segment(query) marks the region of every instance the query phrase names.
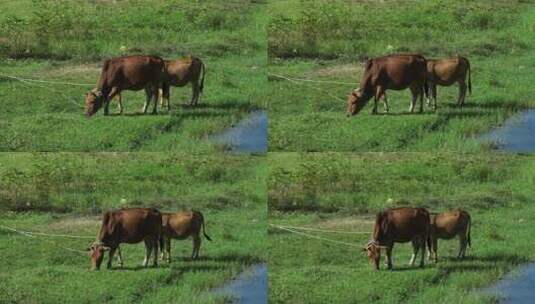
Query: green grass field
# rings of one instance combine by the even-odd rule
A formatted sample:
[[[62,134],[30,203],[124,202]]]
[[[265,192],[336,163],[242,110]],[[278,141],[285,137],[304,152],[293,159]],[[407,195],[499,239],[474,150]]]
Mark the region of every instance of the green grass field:
[[[332,240],[346,242],[352,245],[333,243],[287,232],[271,226],[268,231],[270,302],[275,303],[493,303],[497,300],[481,293],[480,289],[488,286],[516,266],[535,259],[530,242],[525,242],[533,232],[532,225],[534,221],[533,190],[535,158],[528,156],[450,154],[446,153],[371,153],[363,154],[341,153],[269,153],[268,158],[269,171],[268,186],[269,222],[274,225],[308,227],[318,229],[359,232],[364,234],[337,234],[321,232],[304,232]],[[373,229],[374,214],[384,208],[406,205],[421,206],[437,212],[459,207],[469,211],[472,217],[472,244],[466,261],[453,260],[458,250],[458,241],[439,241],[439,264],[427,264],[423,269],[408,267],[411,250],[410,244],[396,244],[393,255],[394,271],[385,270],[375,271],[357,246],[367,242]]]
[[[267,106],[264,98],[266,58],[265,6],[253,1],[239,0],[230,2],[214,1],[193,4],[188,1],[93,1],[37,0],[0,3],[0,74],[40,80],[92,85],[81,86],[18,81],[0,76],[0,95],[4,108],[0,116],[0,151],[172,151],[213,152],[221,149],[209,142],[208,137],[229,127],[252,111]],[[191,86],[171,89],[171,112],[162,111],[158,116],[139,116],[145,98],[144,93],[127,91],[123,96],[126,115],[104,117],[102,111],[89,120],[83,114],[83,95],[97,84],[103,60],[111,57],[131,54],[153,54],[168,58],[179,58],[191,54],[201,57],[207,68],[204,93],[200,105],[194,108],[186,106],[191,96]],[[116,102],[111,102],[112,113],[116,112]]]
[[[534,70],[534,1],[446,1],[442,0],[422,1],[372,1],[272,1],[268,4],[270,15],[268,24],[269,98],[270,119],[269,134],[270,151],[421,151],[425,152],[438,150],[477,152],[490,148],[478,140],[478,135],[498,125],[515,112],[534,106],[532,85]],[[473,94],[467,97],[467,103],[462,111],[456,106],[458,87],[438,87],[438,109],[436,113],[426,106],[423,114],[408,114],[410,92],[388,91],[390,115],[371,116],[372,102],[353,118],[346,118],[346,96],[358,86],[363,70],[364,58],[399,52],[416,52],[433,59],[458,54],[468,57],[471,63]],[[336,81],[350,84],[320,83],[284,80],[273,75],[320,81]]]
[[[176,211],[186,208],[194,208],[203,212],[206,220],[206,228],[213,241],[203,240],[200,261],[189,260],[192,248],[191,240],[173,242],[171,265],[163,263],[157,268],[142,269],[144,249],[142,244],[121,246],[125,260],[125,268],[91,272],[88,254],[64,249],[85,250],[92,240],[40,236],[32,238],[0,228],[0,253],[5,261],[0,272],[0,303],[174,303],[178,302],[199,303],[228,303],[230,298],[212,293],[212,289],[219,286],[253,264],[265,261],[266,193],[264,176],[267,170],[264,157],[211,155],[194,157],[183,154],[144,153],[97,153],[93,154],[67,153],[38,154],[22,153],[1,153],[0,158],[0,206],[3,215],[0,225],[36,232],[95,237],[100,226],[100,213],[111,208],[134,206],[156,207],[163,211]]]

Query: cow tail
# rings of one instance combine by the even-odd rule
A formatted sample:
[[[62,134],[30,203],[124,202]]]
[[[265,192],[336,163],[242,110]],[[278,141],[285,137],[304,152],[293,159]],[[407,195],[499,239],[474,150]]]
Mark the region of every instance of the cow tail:
[[[201,72],[201,78],[199,88],[201,94],[203,91],[204,85],[204,81],[206,72],[206,68],[202,60],[199,59],[201,66],[202,71]]]
[[[198,212],[199,216],[200,216],[203,232],[204,237],[208,240],[211,241],[213,240],[207,235],[205,225],[204,217],[202,213],[200,212]]]
[[[472,95],[471,76],[471,71],[470,64],[468,60],[469,59],[466,59],[468,70],[468,86],[469,94]]]
[[[466,237],[467,241],[469,247],[471,247],[471,238],[470,234],[471,226],[471,219],[469,215],[468,220],[466,233]]]

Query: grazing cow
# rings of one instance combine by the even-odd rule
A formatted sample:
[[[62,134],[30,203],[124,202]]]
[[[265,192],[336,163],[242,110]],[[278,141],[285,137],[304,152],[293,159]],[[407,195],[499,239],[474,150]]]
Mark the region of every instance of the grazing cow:
[[[203,214],[201,212],[192,210],[194,211],[184,211],[176,213],[162,213],[162,236],[160,239],[160,247],[162,251],[162,261],[167,253],[167,261],[170,262],[171,239],[184,240],[191,236],[193,240],[193,250],[191,258],[194,259],[198,258],[201,244],[200,232],[202,227],[204,237],[211,241],[211,238],[206,234]]]
[[[437,103],[436,99],[437,91],[437,85],[445,86],[449,86],[455,83],[459,83],[459,90],[458,105],[464,105],[467,89],[466,79],[468,75],[468,90],[470,94],[472,93],[471,84],[471,77],[470,64],[467,58],[459,56],[445,59],[427,59],[427,79],[428,83],[427,104],[430,105],[430,95],[433,100],[433,107],[436,111]]]
[[[109,102],[117,95],[119,95],[119,105],[120,113],[122,113],[122,104],[120,94],[122,90],[139,90],[144,89],[146,94],[146,100],[143,109],[143,113],[146,113],[150,100],[154,100],[153,114],[157,113],[157,106],[158,92],[162,84],[165,72],[165,64],[162,58],[154,56],[129,56],[113,58],[105,61],[101,73],[97,87],[85,95],[85,113],[88,117],[94,114],[104,105],[104,115],[108,115],[109,111]]]
[[[109,256],[107,264],[107,269],[111,268],[112,259],[116,250],[118,251],[118,258],[120,266],[122,267],[123,261],[119,247],[120,243],[125,243],[132,244],[144,241],[146,250],[145,259],[142,266],[147,266],[150,258],[151,252],[154,251],[154,266],[157,266],[158,242],[161,235],[162,219],[162,215],[157,209],[149,208],[128,208],[113,211],[109,211],[104,214],[101,227],[96,241],[87,249],[90,253],[93,270],[99,270],[104,256],[104,251],[109,251]]]
[[[424,260],[426,243],[429,233],[429,212],[423,208],[411,208],[405,207],[401,208],[388,209],[377,214],[375,222],[374,230],[371,241],[367,243],[363,250],[367,255],[371,263],[373,263],[377,271],[379,269],[380,257],[380,252],[383,247],[386,251],[386,262],[388,269],[392,269],[392,251],[394,243],[398,242],[402,243],[412,241],[413,250],[413,254],[410,261],[410,266],[414,265],[415,260],[419,250],[421,250],[421,255],[420,266],[424,267]]]
[[[175,60],[166,60],[165,63],[166,69],[165,80],[163,84],[162,91],[161,108],[164,108],[166,99],[167,103],[167,110],[170,111],[170,104],[169,100],[170,96],[170,86],[181,87],[191,83],[192,89],[192,97],[189,105],[195,105],[199,102],[200,95],[203,91],[205,75],[206,71],[204,63],[198,57],[190,57],[185,59]]]
[[[431,224],[430,232],[428,240],[428,257],[430,258],[433,253],[435,263],[438,261],[437,250],[438,239],[451,239],[458,235],[459,237],[460,246],[457,258],[464,258],[465,256],[467,246],[471,246],[470,230],[471,226],[471,218],[468,212],[461,210],[454,210],[438,214],[431,214],[430,222]]]
[[[366,62],[364,72],[360,84],[360,88],[354,91],[348,96],[347,107],[348,117],[357,114],[368,102],[373,96],[374,104],[372,114],[377,114],[377,101],[384,97],[384,103],[385,111],[388,112],[388,104],[385,93],[387,89],[396,90],[403,90],[410,87],[412,95],[412,99],[409,111],[413,112],[417,99],[420,98],[420,112],[423,112],[423,96],[426,89],[426,60],[423,56],[416,54],[396,54],[370,59]]]

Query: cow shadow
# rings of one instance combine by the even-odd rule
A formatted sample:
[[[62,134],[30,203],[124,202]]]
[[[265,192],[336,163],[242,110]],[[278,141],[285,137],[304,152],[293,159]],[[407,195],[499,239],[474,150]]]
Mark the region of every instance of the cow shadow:
[[[379,112],[375,114],[369,114],[372,116],[415,116],[430,115],[434,115],[438,113],[434,111],[425,111],[425,110],[422,112],[416,111],[411,113],[410,111],[392,112]]]
[[[151,114],[153,113],[149,112],[146,114],[145,114],[142,112],[130,112],[121,114],[117,113],[111,113],[106,116],[107,117],[123,117],[121,116],[128,117],[145,116],[149,117],[154,116],[169,116],[170,114],[170,112],[164,111],[160,111],[156,114]]]

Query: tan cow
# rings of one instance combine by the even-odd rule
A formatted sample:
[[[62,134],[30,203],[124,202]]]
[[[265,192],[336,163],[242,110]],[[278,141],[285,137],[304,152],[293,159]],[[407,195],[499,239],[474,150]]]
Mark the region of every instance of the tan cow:
[[[420,98],[420,112],[423,112],[423,96],[426,89],[426,59],[422,56],[418,54],[396,54],[370,59],[366,63],[365,70],[360,83],[360,87],[349,95],[347,101],[347,108],[348,116],[356,115],[368,102],[373,96],[374,100],[374,106],[371,114],[377,114],[377,101],[384,97],[384,101],[385,111],[388,112],[388,103],[385,94],[386,90],[403,90],[410,87],[412,95],[412,99],[409,110],[413,112],[417,99]]]
[[[144,241],[146,250],[145,259],[142,266],[147,266],[150,258],[151,252],[154,252],[154,266],[157,266],[158,240],[160,239],[162,226],[162,215],[158,210],[151,208],[127,208],[118,210],[106,212],[103,217],[102,224],[97,239],[87,250],[89,251],[93,270],[99,270],[103,259],[105,251],[109,251],[109,255],[107,264],[107,268],[110,269],[112,265],[112,259],[116,250],[118,253],[119,266],[123,267],[123,261],[119,246],[122,243],[135,244]]]
[[[124,90],[132,90],[136,91],[144,89],[146,94],[146,99],[142,112],[146,113],[150,100],[154,100],[153,114],[157,114],[157,102],[159,90],[162,85],[164,77],[165,64],[162,58],[154,56],[129,56],[113,58],[105,61],[102,70],[98,83],[96,88],[87,93],[85,97],[85,113],[88,118],[94,114],[104,105],[104,115],[108,115],[109,111],[109,102],[118,94],[120,114],[123,108],[120,93]]]
[[[193,240],[193,249],[191,257],[193,259],[198,259],[201,243],[200,233],[202,228],[204,237],[210,241],[212,239],[206,234],[203,213],[193,210],[191,211],[183,211],[175,213],[162,213],[162,236],[160,240],[160,246],[162,249],[162,255],[161,257],[162,261],[167,253],[167,261],[170,262],[171,239],[185,240],[191,236]]]
[[[178,60],[165,60],[166,71],[166,75],[162,90],[161,108],[165,108],[165,102],[169,112],[170,108],[170,86],[181,87],[191,83],[192,91],[192,97],[189,105],[197,105],[204,87],[204,81],[206,70],[205,66],[201,59],[194,56]]]
[[[438,261],[437,251],[438,239],[451,239],[458,235],[460,244],[457,258],[464,258],[466,253],[467,246],[471,246],[470,229],[471,231],[471,218],[468,212],[459,209],[437,214],[431,214],[431,227],[428,242],[428,256],[430,259],[433,254],[435,263]]]
[[[427,79],[428,83],[427,104],[430,105],[430,95],[433,100],[433,107],[436,111],[437,105],[436,97],[437,93],[437,85],[444,86],[450,86],[455,83],[459,83],[459,90],[458,105],[464,105],[467,89],[467,87],[470,94],[472,93],[470,64],[467,58],[459,56],[445,59],[427,59]],[[466,81],[468,76],[468,87]]]
[[[429,213],[425,208],[415,208],[404,207],[398,208],[388,209],[377,214],[371,241],[367,243],[363,250],[367,255],[370,261],[374,266],[376,270],[379,270],[380,259],[381,255],[381,249],[386,249],[386,262],[388,269],[392,269],[392,252],[394,243],[412,242],[413,250],[413,254],[410,261],[410,266],[414,265],[417,254],[421,250],[420,268],[424,266],[424,260],[426,244],[429,234],[429,220],[430,222]]]

